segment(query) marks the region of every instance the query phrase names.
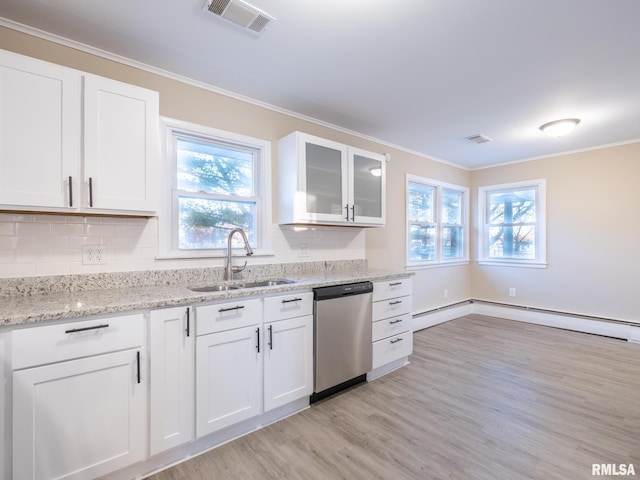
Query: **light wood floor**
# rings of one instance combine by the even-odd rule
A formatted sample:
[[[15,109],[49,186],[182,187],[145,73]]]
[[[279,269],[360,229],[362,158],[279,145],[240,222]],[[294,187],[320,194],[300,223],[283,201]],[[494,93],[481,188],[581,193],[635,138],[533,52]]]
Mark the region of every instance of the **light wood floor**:
[[[568,480],[592,479],[592,463],[634,464],[636,478],[640,478],[640,344],[476,315],[470,315],[416,333],[411,364],[384,377],[324,401],[303,412],[149,478],[154,480],[185,479],[304,479],[315,480],[340,479],[438,479],[511,480],[521,479]]]

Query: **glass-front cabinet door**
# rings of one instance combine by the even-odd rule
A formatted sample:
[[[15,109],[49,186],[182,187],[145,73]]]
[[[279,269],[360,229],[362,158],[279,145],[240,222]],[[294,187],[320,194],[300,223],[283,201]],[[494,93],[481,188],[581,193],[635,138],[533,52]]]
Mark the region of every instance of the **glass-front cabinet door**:
[[[352,181],[352,189],[349,201],[349,222],[373,225],[384,225],[385,219],[385,156],[354,148],[349,146],[349,170]]]
[[[304,176],[306,199],[306,212],[311,219],[335,221],[339,222],[347,221],[347,180],[348,172],[346,160],[346,149],[343,145],[317,138],[306,138],[303,143],[305,163]]]
[[[385,156],[356,148],[347,145],[300,132],[293,132],[278,141],[279,185],[279,224],[311,224],[365,226],[383,226],[385,221]]]

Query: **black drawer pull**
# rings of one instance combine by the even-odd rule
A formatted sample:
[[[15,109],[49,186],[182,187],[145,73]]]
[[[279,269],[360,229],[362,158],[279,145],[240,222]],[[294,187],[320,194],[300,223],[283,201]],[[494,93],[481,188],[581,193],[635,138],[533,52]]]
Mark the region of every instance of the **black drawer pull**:
[[[398,301],[390,302],[389,301],[389,305],[395,305],[400,304],[403,302],[400,300],[396,300]]]
[[[92,177],[89,177],[88,181],[89,189],[89,207],[93,207],[93,182]]]
[[[394,287],[392,286],[397,286],[402,285],[402,282],[397,282],[393,283],[390,283],[389,286]]]
[[[399,342],[403,340],[402,338],[398,338],[394,340],[389,341],[391,342],[389,343],[394,344]]]
[[[282,302],[283,304],[288,303],[302,301],[302,298],[292,298],[294,299],[282,300]]]
[[[140,355],[140,351],[138,351],[136,352],[137,370],[137,383],[140,384],[141,382],[141,374]]]
[[[256,348],[258,353],[260,353],[260,329],[258,328],[256,329],[257,341]]]
[[[186,312],[186,336],[189,337],[190,335],[190,309],[191,308],[187,307]]]
[[[230,311],[233,311],[245,308],[245,306],[239,305],[241,306],[237,306],[228,308],[223,308],[219,309],[219,313]]]
[[[69,176],[68,179],[69,200],[69,206],[72,207],[73,207],[73,195],[72,180],[72,176]]]
[[[389,322],[391,325],[395,324],[400,323],[404,320],[402,319],[396,319],[398,320],[394,320]]]
[[[269,331],[269,344],[270,350],[273,350],[273,326],[271,325],[270,324],[268,329]]]
[[[102,324],[100,325],[92,326],[90,327],[76,328],[68,330],[65,331],[66,334],[74,333],[92,330],[105,328],[109,328],[109,324]]]

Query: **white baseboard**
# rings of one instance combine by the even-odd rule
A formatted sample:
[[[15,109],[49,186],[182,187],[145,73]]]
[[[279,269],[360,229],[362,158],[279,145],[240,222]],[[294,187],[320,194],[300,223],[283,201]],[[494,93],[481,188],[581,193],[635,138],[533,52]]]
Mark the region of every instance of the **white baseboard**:
[[[605,319],[600,320],[576,315],[522,308],[513,306],[484,303],[480,301],[470,301],[470,303],[456,306],[447,307],[427,312],[414,314],[413,321],[413,330],[416,331],[446,322],[472,313],[564,329],[624,339],[634,343],[640,343],[640,326],[629,325],[622,322],[609,321]]]
[[[472,309],[473,305],[470,302],[462,305],[448,307],[424,313],[418,313],[413,316],[413,332],[426,328],[443,323],[468,314],[472,313]]]
[[[541,325],[594,334],[624,339],[633,342],[640,343],[640,326],[633,326],[622,323],[581,317],[574,315],[525,309],[503,305],[488,304],[475,301],[472,305],[472,313],[491,316]]]

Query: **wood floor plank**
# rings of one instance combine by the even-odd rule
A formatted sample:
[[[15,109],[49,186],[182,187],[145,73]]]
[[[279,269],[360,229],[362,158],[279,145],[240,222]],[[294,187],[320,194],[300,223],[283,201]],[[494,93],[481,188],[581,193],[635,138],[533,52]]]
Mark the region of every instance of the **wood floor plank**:
[[[509,480],[521,479],[570,480],[592,479],[591,466],[595,463],[633,464],[640,479],[640,345],[614,339],[477,315],[469,315],[416,333],[410,365],[377,380],[315,404],[312,408],[150,477],[150,480],[291,479],[317,480],[338,479],[440,479]]]

